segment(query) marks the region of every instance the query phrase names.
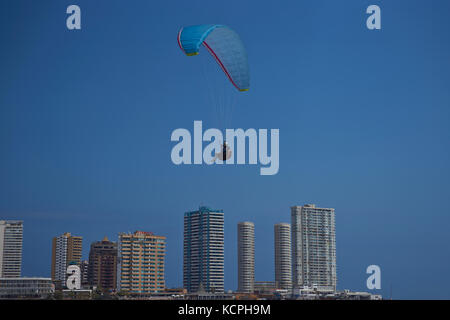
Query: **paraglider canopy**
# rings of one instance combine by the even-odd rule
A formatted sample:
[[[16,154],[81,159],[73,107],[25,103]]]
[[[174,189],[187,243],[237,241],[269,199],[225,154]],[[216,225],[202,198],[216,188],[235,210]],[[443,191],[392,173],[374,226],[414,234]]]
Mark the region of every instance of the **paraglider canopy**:
[[[249,71],[247,56],[244,46],[237,33],[228,27],[223,25],[210,25],[197,25],[182,28],[178,34],[178,43],[182,51],[188,56],[194,56],[199,54],[200,45],[203,45],[214,58],[230,81],[239,91],[248,91],[250,86]]]

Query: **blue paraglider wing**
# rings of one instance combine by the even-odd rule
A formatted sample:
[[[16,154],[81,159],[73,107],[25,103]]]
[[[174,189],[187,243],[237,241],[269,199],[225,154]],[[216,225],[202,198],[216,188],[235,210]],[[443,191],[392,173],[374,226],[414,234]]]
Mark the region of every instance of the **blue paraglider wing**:
[[[249,70],[247,56],[244,46],[237,33],[228,27],[223,25],[198,25],[182,28],[178,34],[178,44],[185,54],[189,56],[193,56],[198,54],[201,45],[203,45],[215,59],[233,85],[240,91],[248,91],[250,84]]]

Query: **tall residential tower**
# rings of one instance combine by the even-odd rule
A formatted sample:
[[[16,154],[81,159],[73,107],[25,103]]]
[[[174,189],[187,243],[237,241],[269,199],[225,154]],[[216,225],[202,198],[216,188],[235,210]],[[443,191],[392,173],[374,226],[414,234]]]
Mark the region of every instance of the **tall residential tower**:
[[[212,292],[224,292],[224,212],[221,210],[213,210],[207,207],[200,207],[198,211],[186,212],[184,215],[184,249],[183,280],[184,288],[191,292],[197,292],[201,291]]]
[[[275,284],[277,289],[283,289],[290,290],[292,289],[291,254],[291,229],[289,224],[285,223],[279,223],[274,226],[275,258]]]
[[[100,288],[105,291],[116,289],[117,281],[117,255],[118,257],[117,243],[109,241],[106,236],[102,241],[93,242],[90,248],[88,268],[88,283],[93,286]]]
[[[52,243],[52,252],[51,275],[52,281],[61,285],[61,286],[65,286],[65,282],[67,278],[66,272],[69,264],[75,264],[79,266],[81,262],[82,248],[82,236],[73,236],[67,232],[57,237],[54,237]]]
[[[312,204],[308,204],[303,206],[291,206],[292,244],[293,287],[298,288],[303,286],[316,287],[320,290],[335,291],[337,282],[336,269],[336,250],[335,227],[335,213],[333,208],[319,208]]]
[[[23,221],[9,220],[0,220],[0,278],[15,278],[21,276],[22,251],[23,235]]]
[[[254,275],[255,253],[254,244],[255,246],[254,231],[254,224],[251,222],[240,222],[237,227],[238,235],[238,292],[247,293],[254,293],[254,283],[255,277]]]
[[[144,295],[161,292],[165,289],[164,265],[165,261],[165,242],[166,238],[163,236],[157,236],[150,232],[137,231],[133,233],[120,233],[118,247],[118,266],[117,271],[118,289],[127,291],[133,294],[139,294]]]

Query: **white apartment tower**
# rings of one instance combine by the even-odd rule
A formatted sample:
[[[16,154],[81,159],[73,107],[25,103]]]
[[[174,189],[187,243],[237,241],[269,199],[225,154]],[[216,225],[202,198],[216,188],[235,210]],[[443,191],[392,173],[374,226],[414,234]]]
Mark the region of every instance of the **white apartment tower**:
[[[52,243],[52,253],[51,276],[52,280],[56,283],[60,283],[63,287],[67,278],[67,267],[71,264],[75,264],[80,266],[81,262],[82,248],[82,237],[78,236],[74,236],[67,232],[59,236],[53,238]]]
[[[0,220],[0,278],[17,278],[21,276],[22,253],[23,235],[23,221],[9,220]]]
[[[279,223],[274,226],[275,254],[275,284],[277,289],[283,289],[292,290],[291,252],[291,228],[289,224],[285,223]]]
[[[255,242],[254,237],[254,224],[251,222],[240,222],[237,227],[238,235],[238,292],[247,293],[254,293],[254,266],[255,262],[254,255],[255,251],[254,246]]]
[[[312,287],[316,287],[320,290],[336,291],[337,278],[336,273],[336,250],[335,227],[335,213],[333,208],[319,208],[312,204],[308,204],[303,206],[291,206],[292,255],[293,288],[299,288],[305,286]]]

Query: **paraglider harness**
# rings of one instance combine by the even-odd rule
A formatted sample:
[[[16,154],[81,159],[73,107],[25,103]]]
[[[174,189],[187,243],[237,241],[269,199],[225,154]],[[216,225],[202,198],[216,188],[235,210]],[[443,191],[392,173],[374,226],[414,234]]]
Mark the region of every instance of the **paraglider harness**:
[[[223,155],[223,159],[224,163],[226,162],[227,158],[226,156],[227,152],[226,141],[224,141],[222,151]]]

